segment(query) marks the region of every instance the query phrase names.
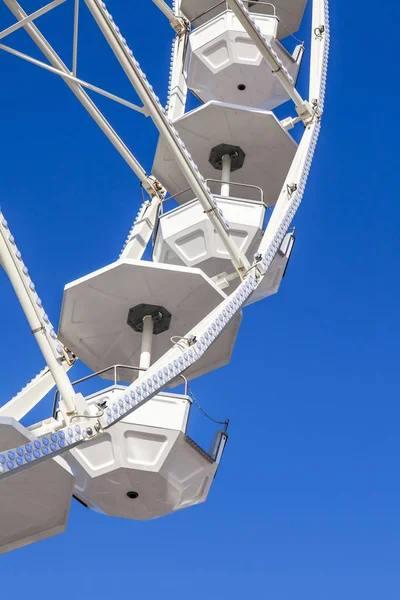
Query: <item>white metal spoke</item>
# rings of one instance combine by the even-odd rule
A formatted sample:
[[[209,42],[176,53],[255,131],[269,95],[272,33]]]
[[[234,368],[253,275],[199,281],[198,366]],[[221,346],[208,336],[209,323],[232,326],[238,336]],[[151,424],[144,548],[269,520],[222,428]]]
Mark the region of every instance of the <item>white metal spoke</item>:
[[[170,23],[172,28],[179,34],[183,33],[186,29],[186,25],[184,19],[177,17],[173,11],[167,3],[163,0],[153,0],[154,3],[167,18]]]
[[[310,99],[318,99],[318,110],[321,115],[324,109],[327,66],[327,56],[329,53],[330,37],[329,32],[329,15],[327,5],[328,0],[322,0],[313,3],[312,26],[311,66],[310,67]]]
[[[65,73],[47,64],[21,52],[0,43],[0,49],[9,53],[41,68],[62,77],[62,78],[73,82],[84,88],[86,88],[112,100],[142,114],[146,114],[146,109],[136,105],[124,99],[76,77],[70,74]]]
[[[161,205],[160,198],[154,197],[151,202],[144,202],[138,212],[137,216],[129,233],[126,241],[121,253],[120,258],[126,258],[138,260],[142,258],[155,229],[158,215]]]
[[[167,106],[168,116],[172,121],[184,115],[188,90],[185,76],[184,75],[184,66],[185,54],[188,42],[188,34],[187,30],[183,35],[177,36],[173,42],[172,51],[168,97]]]
[[[87,94],[81,86],[70,79],[71,73],[52,47],[33,23],[27,23],[24,28],[46,57],[53,67],[64,73],[63,79],[68,86],[85,108],[103,132],[142,183],[144,188],[151,197],[158,195],[158,191],[155,186],[153,181],[146,173],[143,168],[92,100]],[[19,20],[27,16],[16,0],[4,0],[6,5]]]
[[[72,73],[76,78],[77,74],[78,48],[79,21],[79,6],[80,0],[75,0],[74,9],[74,15],[73,38],[73,45],[72,68]]]
[[[62,396],[67,412],[72,414],[75,410],[75,394],[68,378],[61,364],[64,357],[64,348],[58,340],[57,335],[43,307],[42,302],[37,293],[35,286],[30,277],[28,270],[16,245],[14,237],[11,233],[7,221],[0,211],[0,257],[1,263],[9,278],[36,340]]]
[[[169,20],[170,21],[171,21],[176,18],[176,17],[172,9],[167,4],[164,0],[153,0],[154,3]]]

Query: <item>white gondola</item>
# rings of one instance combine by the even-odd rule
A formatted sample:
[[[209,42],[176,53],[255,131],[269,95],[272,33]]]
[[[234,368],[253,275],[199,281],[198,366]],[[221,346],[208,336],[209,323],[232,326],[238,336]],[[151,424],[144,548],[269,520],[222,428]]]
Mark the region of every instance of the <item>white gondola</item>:
[[[205,501],[216,473],[227,437],[224,431],[219,432],[210,453],[204,452],[187,434],[187,430],[191,401],[187,395],[163,393],[151,400],[128,417],[123,419],[107,432],[68,453],[65,457],[75,475],[75,496],[86,506],[110,516],[139,520],[145,520],[163,516]],[[111,388],[93,396],[88,399],[89,404],[112,400],[115,393],[121,391],[120,387]],[[115,412],[119,412],[121,406],[116,402]]]
[[[134,366],[141,365],[143,337],[142,328],[128,322],[131,310],[139,308],[141,324],[147,310],[141,313],[141,307],[149,307],[150,316],[156,307],[162,318],[150,334],[151,358],[154,362],[164,355],[172,345],[171,340],[181,340],[190,329],[203,319],[227,297],[201,270],[127,259],[121,260],[67,285],[64,294],[60,323],[60,340],[82,360],[92,371],[99,371],[115,364]],[[198,361],[187,366],[186,379],[193,379],[222,366],[229,362],[241,320],[240,312],[215,343],[212,349]],[[132,381],[132,370],[122,376],[123,381]],[[113,377],[110,372],[103,377]]]
[[[194,200],[160,216],[155,243],[153,256],[155,261],[163,263],[185,265],[198,267],[216,282],[218,286],[226,292],[239,284],[240,279],[232,266],[229,255],[224,247],[220,242],[219,238],[199,203]],[[233,197],[223,197],[215,195],[218,205],[223,211],[230,223],[232,237],[240,250],[251,260],[254,256],[261,241],[267,206],[261,201],[243,200]]]
[[[17,473],[13,477],[0,481],[0,513],[1,517],[0,536],[0,553],[4,553],[64,532],[66,528],[74,487],[74,478],[71,470],[63,458],[57,457],[40,464],[35,465],[29,470]],[[35,445],[36,438],[34,434],[12,418],[0,417],[0,466],[7,464],[11,470],[17,469],[22,462],[33,462],[38,454],[50,453],[52,444],[58,447],[59,439],[56,434],[54,442],[49,434],[46,442],[39,451]],[[16,450],[2,454],[9,448],[16,448]]]
[[[79,5],[75,1],[72,68],[67,67],[37,28],[34,20],[62,2],[53,2],[29,16],[15,0],[3,0],[19,22],[1,33],[3,38],[22,27],[46,57],[46,63],[1,44],[3,49],[62,77],[141,182],[148,197],[143,203],[118,261],[71,283],[65,287],[58,335],[52,327],[7,222],[0,211],[0,263],[8,275],[48,367],[0,410],[0,509],[2,517],[0,552],[5,552],[64,531],[72,495],[92,509],[108,515],[141,520],[156,518],[205,501],[227,441],[226,425],[207,452],[188,436],[188,420],[193,397],[186,382],[229,363],[241,321],[243,307],[277,292],[294,248],[294,231],[289,229],[302,198],[319,131],[323,111],[329,40],[328,0],[313,0],[312,41],[309,100],[302,98],[295,86],[304,48],[299,45],[291,57],[279,40],[299,30],[307,0],[248,1],[176,0],[173,11],[164,0],[154,0],[177,34],[173,46],[168,106],[165,110],[102,0],[83,0],[142,102],[143,108],[77,78]],[[150,117],[160,133],[152,174],[148,175],[86,92],[87,88]],[[115,380],[110,386],[84,398],[67,375],[77,357],[99,377]],[[18,422],[56,385],[57,393],[52,417],[27,429]],[[294,102],[296,114],[281,121],[270,111],[290,98]],[[185,114],[188,87],[206,104]],[[287,131],[300,122],[305,126],[299,147]],[[153,261],[143,261],[144,252],[152,240]],[[183,395],[175,392],[181,381],[186,386]],[[168,199],[177,205],[171,210],[165,210]]]
[[[189,37],[189,46],[186,66],[188,87],[204,102],[215,100],[241,105],[263,108],[270,111],[289,99],[289,97],[254,43],[232,11],[227,10],[192,31]],[[292,77],[296,82],[304,53],[304,49],[301,44],[296,47],[292,55],[276,40],[279,21],[276,15],[265,15],[254,13],[255,22],[262,32],[270,41],[277,55]]]

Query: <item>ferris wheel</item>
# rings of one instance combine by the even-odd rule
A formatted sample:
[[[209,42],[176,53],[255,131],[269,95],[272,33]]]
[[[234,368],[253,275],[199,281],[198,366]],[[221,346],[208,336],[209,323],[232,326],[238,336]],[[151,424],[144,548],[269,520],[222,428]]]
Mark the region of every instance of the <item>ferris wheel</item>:
[[[286,40],[300,29],[308,0],[220,0],[174,0],[172,8],[163,0],[152,0],[172,26],[173,41],[167,106],[163,107],[129,45],[129,31],[122,33],[102,0],[54,0],[29,15],[17,0],[3,0],[16,22],[0,32],[0,49],[61,77],[138,178],[145,195],[121,253],[115,262],[65,286],[58,333],[52,326],[4,214],[0,212],[0,263],[8,275],[47,366],[21,392],[0,408],[0,554],[65,531],[72,498],[105,515],[144,520],[163,516],[205,501],[222,458],[228,437],[228,422],[219,423],[211,448],[205,449],[187,434],[192,405],[198,406],[188,382],[229,363],[242,320],[242,308],[278,292],[295,244],[292,221],[302,200],[320,129],[323,112],[329,47],[328,0],[312,0],[311,40],[288,52]],[[142,107],[78,77],[80,5],[84,3],[141,101]],[[151,118],[159,133],[152,171],[147,173],[95,103],[88,91],[111,99]],[[73,65],[67,66],[40,31],[40,17],[66,2],[73,4]],[[93,372],[85,380],[99,376],[103,381],[102,390],[84,397],[68,374],[78,359]],[[19,422],[55,387],[54,411],[46,420],[26,427]],[[44,55],[41,61],[7,45],[7,36],[22,28]],[[309,98],[303,98],[295,87],[300,69],[309,70]],[[287,108],[286,118],[280,119],[275,112],[278,107]],[[188,96],[197,98],[197,108],[188,109]],[[289,131],[303,129],[299,144]],[[310,49],[310,64],[304,64],[305,51]],[[150,247],[153,260],[143,260]]]

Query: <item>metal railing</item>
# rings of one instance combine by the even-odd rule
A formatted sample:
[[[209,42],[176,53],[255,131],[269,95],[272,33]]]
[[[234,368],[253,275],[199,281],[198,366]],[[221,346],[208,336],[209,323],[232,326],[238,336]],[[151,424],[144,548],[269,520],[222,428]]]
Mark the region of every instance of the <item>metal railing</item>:
[[[185,437],[186,441],[208,460],[211,462],[219,461],[228,437],[227,432],[229,421],[221,422],[216,421],[209,416],[202,408],[189,390],[188,382],[185,376],[181,374],[175,380],[182,379],[184,386],[184,396],[189,400],[190,406],[194,403],[203,415],[207,418],[224,427],[216,432],[210,450],[207,452],[188,435],[186,427]],[[123,369],[137,372],[146,371],[144,368],[117,364],[96,372],[72,382],[72,387],[88,381],[113,370],[113,379],[114,385],[118,385],[122,381],[118,376],[118,371]],[[52,416],[55,419],[57,415],[57,406],[59,395],[59,391],[57,390],[54,397]],[[188,416],[187,426],[189,422],[191,409]]]
[[[148,370],[143,368],[127,365],[123,365],[117,364],[101,370],[79,379],[71,383],[72,387],[100,376],[105,373],[113,371],[114,375],[113,380],[115,385],[117,385],[123,381],[123,379],[118,377],[118,371],[122,369],[127,370],[138,372],[142,372]],[[55,418],[57,411],[57,406],[59,395],[59,390],[57,389],[55,393],[53,404],[52,417]],[[182,379],[184,386],[184,395],[187,396],[188,394],[188,382],[185,376],[181,374],[175,378],[178,379]]]
[[[228,199],[233,199],[233,200],[237,199],[241,201],[250,202],[259,202],[263,204],[268,208],[268,205],[265,203],[263,190],[258,186],[250,184],[245,184],[243,183],[230,181],[227,185],[235,187],[241,187],[255,190],[260,193],[260,200],[243,198],[229,195],[230,196],[225,196],[218,192],[213,192],[213,195]],[[207,184],[213,183],[221,185],[225,183],[221,180],[213,179],[206,179]]]
[[[163,201],[160,208],[160,214],[163,214],[163,207],[165,203],[171,200],[176,200],[182,195],[186,193],[191,191],[193,194],[192,189],[193,188],[188,187],[174,195],[166,197]],[[194,200],[196,199],[195,195],[192,200]],[[191,201],[190,199],[189,203]]]
[[[250,199],[232,196],[223,196],[217,192],[213,192],[213,195],[222,199],[236,200],[242,202],[252,203],[256,202],[261,204],[265,207],[267,211],[271,208],[265,201],[264,191],[258,186],[231,181],[228,185],[232,186],[241,187],[254,190],[260,194],[260,199]],[[165,214],[167,214],[164,209],[164,205],[169,201],[178,199],[182,195],[193,190],[189,187],[188,187],[174,195],[166,197],[161,204],[159,212],[157,217],[157,221],[153,231],[152,240],[152,244],[153,250],[155,245],[159,228],[160,218]],[[170,214],[184,206],[186,206],[197,201],[195,195],[192,199],[185,202],[180,206],[179,206],[167,212]],[[210,178],[205,180],[207,185],[214,183],[221,186],[224,182],[220,180]]]
[[[230,181],[228,185],[239,187],[256,190],[257,194],[260,193],[260,202],[264,204],[268,209],[269,207],[265,202],[264,193],[261,187],[255,185],[238,182]],[[163,201],[160,208],[160,214],[164,214],[164,206],[167,202],[172,200],[176,200],[184,194],[192,191],[192,188],[188,187],[173,195],[165,197]],[[224,198],[228,198],[241,200],[253,202],[259,202],[255,199],[248,199],[239,197],[231,196],[222,196],[220,192],[213,192],[213,196],[214,195]],[[223,185],[225,182],[219,179],[209,178],[205,180],[206,184],[213,183]],[[187,204],[198,199],[196,197],[194,194],[192,199],[185,202],[184,204]]]

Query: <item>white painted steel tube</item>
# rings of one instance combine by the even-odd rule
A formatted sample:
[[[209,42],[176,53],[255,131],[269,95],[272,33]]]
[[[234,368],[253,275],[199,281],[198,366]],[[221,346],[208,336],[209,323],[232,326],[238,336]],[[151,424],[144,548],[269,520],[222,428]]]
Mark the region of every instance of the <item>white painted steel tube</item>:
[[[154,327],[153,316],[145,316],[143,319],[143,327],[142,340],[140,362],[140,369],[148,369],[151,364],[151,358],[153,335]]]
[[[147,175],[143,168],[108,122],[104,116],[87,94],[79,85],[69,80],[64,79],[65,82],[85,108],[103,132],[142,183],[145,189],[152,197],[157,195],[152,185],[149,183]],[[53,66],[59,70],[71,75],[69,70],[51,46],[33,23],[28,23],[24,27],[28,34]],[[14,0],[4,0],[4,2],[18,20],[25,18],[28,16],[18,3]]]
[[[329,39],[326,39],[327,33],[327,13],[324,6],[324,0],[314,0],[312,8],[312,37],[311,50],[310,73],[310,90],[309,94],[310,99],[317,99],[320,112],[323,113],[324,103],[324,98],[321,97],[321,85],[325,85],[326,75],[326,71],[324,74],[324,55],[327,43],[329,49]]]
[[[78,50],[79,21],[79,0],[75,0],[74,13],[73,41],[73,48],[72,69],[72,73],[76,78],[77,72]]]
[[[40,322],[21,279],[6,245],[0,236],[0,261],[8,276],[23,310],[30,326],[32,332],[37,342],[57,386],[59,390],[68,413],[73,413],[75,410],[75,394],[70,381],[63,367],[55,356]]]
[[[122,251],[120,258],[125,258],[141,260],[157,224],[157,219],[161,204],[160,200],[157,198],[153,198],[151,202],[147,202],[141,207],[129,234],[125,246]]]
[[[177,119],[183,115],[185,111],[188,90],[185,76],[184,63],[188,41],[189,32],[185,32],[183,35],[177,36],[173,42],[172,57],[171,68],[172,66],[168,103],[168,116],[173,120]]]
[[[231,168],[232,160],[230,155],[228,153],[222,157],[222,179],[221,192],[221,196],[230,197],[230,186]]]
[[[168,19],[170,22],[174,22],[176,20],[176,16],[170,7],[163,1],[165,0],[153,0],[154,3]]]
[[[140,69],[132,54],[128,54],[128,48],[123,44],[105,11],[96,0],[85,0],[85,2],[124,71],[144,104],[148,109],[149,114],[160,133],[165,139],[178,165],[195,195],[212,222],[215,229],[228,252],[235,267],[241,274],[249,269],[250,265],[246,257],[238,248],[225,227],[217,209],[213,204],[199,173],[176,137],[160,104],[155,98],[140,72]]]
[[[67,79],[77,84],[78,85],[91,90],[131,109],[141,113],[145,115],[145,109],[107,91],[72,75],[73,74],[68,74],[60,70],[30,56],[0,43],[0,49],[52,73],[56,74],[65,80]]]
[[[33,21],[66,1],[67,0],[54,0],[54,1],[31,14],[26,16],[26,17],[15,24],[0,32],[0,40],[6,37],[12,33],[23,27],[28,23]]]

